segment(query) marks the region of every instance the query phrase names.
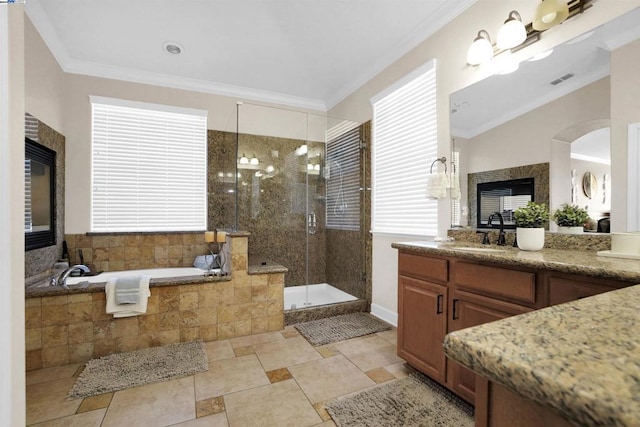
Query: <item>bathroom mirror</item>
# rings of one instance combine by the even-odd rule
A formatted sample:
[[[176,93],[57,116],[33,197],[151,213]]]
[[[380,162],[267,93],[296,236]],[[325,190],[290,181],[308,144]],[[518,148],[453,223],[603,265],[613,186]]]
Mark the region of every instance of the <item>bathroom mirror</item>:
[[[55,226],[55,168],[56,152],[28,138],[25,139],[25,250],[30,250],[56,245]]]
[[[452,203],[452,225],[456,227],[456,220],[465,207],[476,209],[468,204],[468,193],[476,190],[466,188],[467,174],[545,163],[550,164],[549,191],[551,209],[572,201],[572,170],[577,169],[578,181],[588,170],[597,176],[611,175],[610,170],[617,166],[611,161],[609,142],[611,103],[610,81],[617,78],[610,71],[610,53],[640,37],[640,7],[625,14],[553,49],[547,57],[522,62],[516,72],[503,75],[497,74],[452,94],[450,98],[450,114],[452,149],[459,154],[460,163],[459,167],[463,197],[458,204]],[[580,193],[579,205],[587,208],[596,220],[611,211],[611,197],[600,197],[602,193],[610,194],[611,180],[607,180],[605,189],[589,182],[592,198],[587,198]],[[596,145],[601,149],[606,145],[605,155],[600,151],[574,153],[574,142],[591,134],[600,141]]]

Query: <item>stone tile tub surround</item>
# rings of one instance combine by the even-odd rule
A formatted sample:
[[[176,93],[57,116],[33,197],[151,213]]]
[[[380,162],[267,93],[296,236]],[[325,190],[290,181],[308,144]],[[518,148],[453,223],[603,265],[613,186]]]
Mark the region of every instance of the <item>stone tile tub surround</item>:
[[[616,258],[598,257],[595,252],[570,249],[544,249],[540,251],[522,251],[511,246],[499,247],[494,245],[488,246],[475,243],[457,242],[453,244],[424,241],[392,243],[392,247],[420,254],[451,256],[459,258],[485,262],[553,271],[628,282],[635,284],[640,282],[640,261]],[[476,247],[481,250],[488,248],[501,250],[496,252],[478,252],[457,249],[457,247]]]
[[[284,271],[275,269],[268,271],[249,271],[247,260],[247,234],[230,235],[232,274],[222,278],[198,279],[200,283],[186,283],[178,284],[167,282],[152,284],[147,313],[140,316],[116,319],[105,313],[106,302],[103,287],[93,286],[84,291],[55,288],[56,295],[48,296],[51,288],[27,289],[25,302],[26,364],[28,370],[78,363],[107,354],[194,340],[213,341],[241,336],[281,330],[284,326],[283,303]]]
[[[640,314],[640,285],[638,285],[513,317],[451,333],[445,339],[444,348],[448,356],[489,379],[505,386],[519,394],[542,405],[556,409],[574,424],[584,426],[608,425],[623,426],[640,426],[640,401],[638,397],[638,379],[640,375]]]

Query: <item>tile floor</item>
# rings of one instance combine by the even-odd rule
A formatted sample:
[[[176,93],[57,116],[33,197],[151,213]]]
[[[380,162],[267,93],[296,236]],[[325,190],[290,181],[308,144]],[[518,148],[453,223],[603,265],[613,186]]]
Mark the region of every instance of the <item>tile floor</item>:
[[[396,354],[396,329],[314,348],[291,326],[282,331],[205,343],[210,369],[203,373],[83,399],[67,401],[66,396],[82,366],[73,365],[27,372],[27,424],[41,426],[154,426],[211,426],[215,427],[274,426],[335,426],[324,406],[338,397],[371,387],[377,384],[406,376],[411,370]]]

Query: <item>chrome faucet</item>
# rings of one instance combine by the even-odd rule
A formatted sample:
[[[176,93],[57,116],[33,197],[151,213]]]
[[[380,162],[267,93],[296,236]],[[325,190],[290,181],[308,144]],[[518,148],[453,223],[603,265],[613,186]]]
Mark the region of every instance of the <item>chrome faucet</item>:
[[[85,265],[80,264],[72,266],[66,269],[57,277],[52,277],[50,283],[51,286],[61,286],[67,289],[66,281],[71,272],[76,269],[80,269],[85,273],[89,273],[90,269]]]
[[[496,215],[499,220],[500,227],[499,232],[497,244],[499,246],[504,246],[506,245],[506,241],[504,229],[504,219],[501,213],[497,212],[495,212],[488,217],[487,226],[490,227],[492,226],[492,221]]]

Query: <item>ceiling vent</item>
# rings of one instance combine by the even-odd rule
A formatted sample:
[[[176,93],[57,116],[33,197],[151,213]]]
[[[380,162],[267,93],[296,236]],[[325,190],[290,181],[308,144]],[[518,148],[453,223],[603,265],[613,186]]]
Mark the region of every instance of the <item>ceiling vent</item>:
[[[567,73],[561,77],[550,82],[551,85],[557,85],[575,76],[575,74],[573,73]]]

